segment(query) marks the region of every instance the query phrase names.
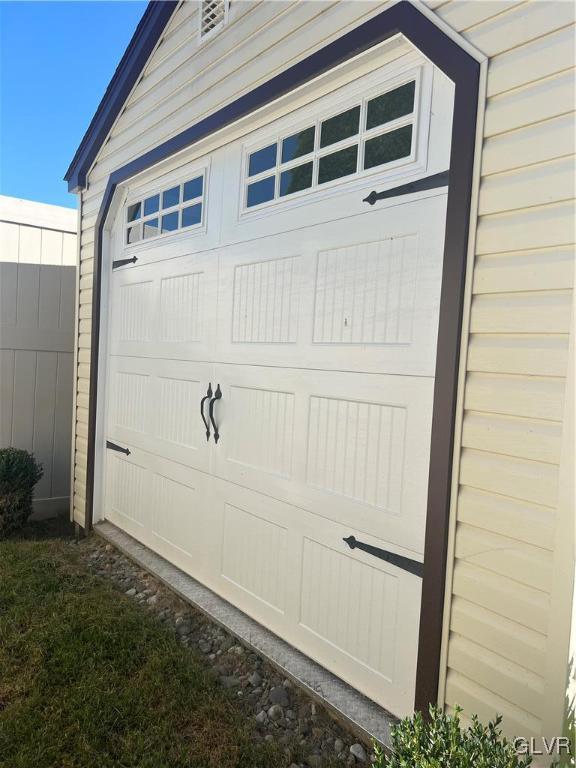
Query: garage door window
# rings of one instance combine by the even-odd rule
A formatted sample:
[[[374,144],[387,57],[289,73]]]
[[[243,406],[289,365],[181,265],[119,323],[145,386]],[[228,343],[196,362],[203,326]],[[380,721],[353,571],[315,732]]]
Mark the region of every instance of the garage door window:
[[[333,115],[248,153],[246,161],[246,175],[244,205],[249,209],[342,179],[411,158],[413,151],[416,93],[416,79],[372,97],[366,98],[359,103]]]
[[[126,209],[126,230],[125,243],[128,245],[193,227],[201,226],[204,201],[204,193],[205,183],[203,174],[186,181],[181,184],[174,185],[128,205]]]

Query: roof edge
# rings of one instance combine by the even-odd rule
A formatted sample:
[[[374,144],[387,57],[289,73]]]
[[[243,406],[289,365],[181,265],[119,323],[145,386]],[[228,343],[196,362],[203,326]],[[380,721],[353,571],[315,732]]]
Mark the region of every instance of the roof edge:
[[[119,63],[87,130],[80,143],[64,177],[68,184],[68,191],[77,192],[86,187],[86,179],[88,171],[127,99],[174,11],[179,4],[179,0],[151,0],[148,5]]]

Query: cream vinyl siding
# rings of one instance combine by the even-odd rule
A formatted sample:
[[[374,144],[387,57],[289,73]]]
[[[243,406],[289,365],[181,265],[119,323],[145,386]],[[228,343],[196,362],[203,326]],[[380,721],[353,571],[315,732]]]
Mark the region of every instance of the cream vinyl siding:
[[[477,230],[464,361],[466,372],[462,395],[451,545],[444,657],[440,696],[449,708],[459,704],[486,719],[501,711],[507,733],[556,735],[561,727],[572,590],[559,565],[559,544],[572,536],[569,516],[558,502],[560,466],[571,459],[562,447],[573,289],[573,262],[574,78],[574,5],[569,2],[496,2],[454,0],[425,3],[439,18],[489,58]],[[89,174],[88,187],[82,194],[82,212],[74,518],[84,523],[94,226],[109,173],[276,74],[386,7],[386,3],[344,2],[233,2],[226,29],[199,47],[197,5],[187,1],[178,8]]]

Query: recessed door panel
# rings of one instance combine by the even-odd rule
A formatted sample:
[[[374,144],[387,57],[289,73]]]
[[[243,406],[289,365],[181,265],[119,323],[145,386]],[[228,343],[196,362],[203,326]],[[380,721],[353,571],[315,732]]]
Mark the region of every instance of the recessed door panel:
[[[207,444],[206,431],[201,412],[201,402],[207,395],[207,390],[213,371],[211,364],[143,357],[124,357],[117,356],[109,358],[108,421],[107,438],[124,444],[130,448],[137,447],[151,454],[175,461],[193,468],[208,471],[210,455]],[[206,420],[208,413],[208,402],[204,401],[204,410]]]
[[[218,258],[217,252],[201,252],[140,265],[136,264],[119,268],[112,272],[110,354],[115,355],[191,360],[209,360],[214,352]]]
[[[220,257],[217,360],[252,365],[276,365],[344,371],[360,371],[425,376],[434,376],[443,251],[446,194],[442,194],[385,207],[316,226],[305,225],[314,220],[313,210],[304,212],[303,226],[291,232],[223,248]]]
[[[221,386],[222,398],[215,404],[214,412],[219,432],[219,443],[213,446],[213,472],[219,477],[301,507],[320,517],[332,519],[350,527],[350,534],[359,531],[371,534],[413,553],[423,553],[433,389],[433,380],[422,377],[402,377],[252,366],[215,365],[214,380]]]

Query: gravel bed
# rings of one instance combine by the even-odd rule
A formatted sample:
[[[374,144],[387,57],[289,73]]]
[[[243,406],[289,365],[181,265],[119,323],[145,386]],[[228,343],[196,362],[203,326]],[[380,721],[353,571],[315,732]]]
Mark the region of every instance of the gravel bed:
[[[306,694],[255,653],[241,645],[239,641],[186,602],[112,546],[93,534],[79,543],[78,548],[89,569],[97,575],[108,578],[129,598],[147,610],[155,613],[161,621],[172,628],[181,643],[199,655],[218,677],[222,685],[235,695],[248,716],[255,719],[254,737],[280,744],[284,750],[287,768],[327,768],[331,766],[369,766],[372,761],[371,750],[337,724],[323,707],[310,699]]]

